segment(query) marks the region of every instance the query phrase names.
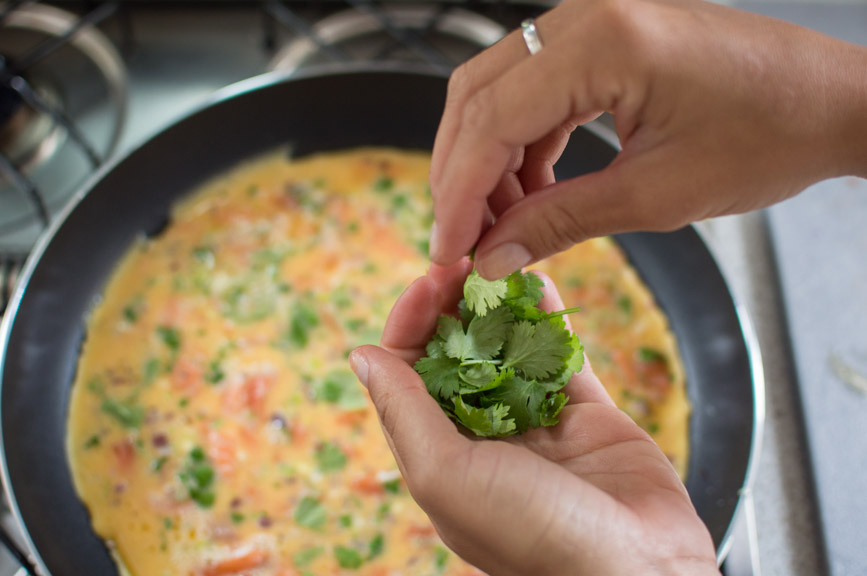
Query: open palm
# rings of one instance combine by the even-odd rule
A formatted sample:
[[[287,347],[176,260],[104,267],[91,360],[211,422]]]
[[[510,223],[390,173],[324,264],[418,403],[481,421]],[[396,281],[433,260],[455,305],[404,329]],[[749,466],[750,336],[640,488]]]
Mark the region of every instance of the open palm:
[[[356,350],[351,357],[353,367],[367,386],[377,409],[387,438],[412,495],[430,517],[444,542],[466,560],[493,575],[591,574],[596,575],[643,574],[718,574],[712,541],[671,464],[649,436],[615,406],[588,364],[564,389],[570,399],[556,427],[536,429],[504,440],[477,439],[458,429],[439,408],[412,367],[435,330],[438,315],[455,311],[470,264],[464,261],[447,268],[433,267],[430,273],[414,282],[396,303],[385,328],[380,348],[371,345]],[[550,310],[562,308],[562,302],[548,278],[542,306]]]

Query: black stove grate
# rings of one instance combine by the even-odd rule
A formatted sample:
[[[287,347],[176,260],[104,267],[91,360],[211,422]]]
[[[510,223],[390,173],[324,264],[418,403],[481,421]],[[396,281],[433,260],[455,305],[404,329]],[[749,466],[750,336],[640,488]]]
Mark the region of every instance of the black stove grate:
[[[19,274],[26,258],[26,253],[22,252],[15,253],[13,252],[6,253],[0,252],[0,318],[11,300],[12,294]]]
[[[104,160],[74,122],[70,120],[60,107],[49,101],[32,88],[26,78],[28,70],[71,41],[74,36],[86,28],[98,25],[118,10],[118,3],[112,2],[100,3],[86,11],[62,34],[45,40],[14,60],[7,59],[0,53],[0,88],[8,97],[4,99],[8,114],[17,106],[30,106],[35,110],[49,115],[54,123],[64,129],[73,143],[79,147],[91,164],[91,168],[96,169]],[[0,152],[0,171],[17,189],[28,197],[36,210],[37,216],[43,227],[47,227],[50,217],[44,197],[40,191],[14,163]],[[8,4],[0,15],[0,27],[15,10],[34,2],[26,0],[21,0]]]

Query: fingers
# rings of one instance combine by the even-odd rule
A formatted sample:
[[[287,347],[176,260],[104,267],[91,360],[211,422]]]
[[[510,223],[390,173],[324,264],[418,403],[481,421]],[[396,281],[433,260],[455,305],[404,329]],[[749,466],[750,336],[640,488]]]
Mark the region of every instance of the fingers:
[[[642,212],[630,204],[627,192],[623,190],[616,170],[609,169],[555,184],[526,197],[507,210],[483,236],[476,247],[476,265],[480,274],[487,279],[498,278],[585,240],[591,237],[639,228],[642,221]]]
[[[618,93],[613,83],[606,83],[603,78],[587,84],[573,81],[585,77],[588,64],[583,61],[573,62],[572,49],[559,50],[552,48],[519,62],[490,84],[482,87],[463,106],[460,125],[439,177],[434,183],[434,196],[437,234],[431,245],[431,256],[434,261],[442,263],[452,262],[468,251],[478,238],[480,217],[486,205],[485,200],[500,180],[516,148],[542,139],[569,119],[591,112],[612,107]],[[562,74],[563,70],[570,70],[572,74]]]
[[[566,307],[554,284],[552,279],[546,273],[536,270],[531,271],[543,281],[544,285],[542,289],[543,297],[539,304],[539,308],[546,312],[557,312],[565,309]],[[571,333],[572,329],[571,324],[567,314],[564,318],[567,328]]]
[[[571,134],[578,124],[568,119],[540,140],[526,147],[522,165],[519,172],[520,181],[525,192],[529,194],[553,184],[555,180],[553,167],[562,154],[569,140]]]
[[[592,403],[602,404],[614,407],[615,403],[593,371],[588,358],[585,356],[585,363],[581,372],[573,375],[568,384],[561,391],[569,397],[569,405],[575,404]]]
[[[440,313],[450,313],[456,310],[458,303],[463,296],[463,285],[467,277],[473,269],[474,263],[467,257],[460,259],[457,263],[450,266],[440,266],[435,264],[431,265],[428,275],[436,284],[442,295],[442,299]]]
[[[469,441],[462,436],[427,391],[420,377],[404,360],[376,346],[363,346],[353,351],[349,358],[351,367],[363,385],[367,387],[385,432],[405,479],[412,490],[414,484],[428,479],[442,463],[448,461],[448,455],[463,448]],[[417,283],[423,287],[427,283]]]
[[[562,154],[572,132],[578,124],[572,121],[567,121],[540,140],[523,148],[519,148],[521,154],[514,154],[500,181],[488,199],[488,204],[493,216],[498,217],[527,195],[555,183],[555,177],[553,167]]]
[[[589,361],[585,355],[585,362],[582,372],[573,375],[569,382],[562,390],[569,398],[569,405],[589,402],[615,406],[614,402],[592,370]],[[551,278],[545,273],[538,271],[533,271],[545,284],[543,290],[544,296],[539,306],[543,311],[550,312],[562,310],[566,308]],[[572,330],[571,323],[567,315],[564,319],[568,330]]]
[[[493,46],[462,65],[451,75],[444,112],[435,139],[431,161],[430,178],[432,184],[438,183],[439,177],[460,126],[462,111],[467,99],[481,87],[487,85],[516,63],[529,56],[520,33],[516,30],[509,34]]]
[[[398,299],[391,311],[385,325],[380,343],[386,349],[410,365],[417,361],[423,354],[428,341],[436,330],[437,320],[441,310],[443,297],[436,282],[427,275],[415,280]]]
[[[439,315],[456,309],[458,302],[462,296],[462,288],[464,281],[472,268],[472,263],[467,259],[463,259],[448,267],[433,265],[428,274],[415,280],[398,299],[388,317],[380,342],[383,347],[406,362],[411,365],[423,355],[427,344],[436,329]]]

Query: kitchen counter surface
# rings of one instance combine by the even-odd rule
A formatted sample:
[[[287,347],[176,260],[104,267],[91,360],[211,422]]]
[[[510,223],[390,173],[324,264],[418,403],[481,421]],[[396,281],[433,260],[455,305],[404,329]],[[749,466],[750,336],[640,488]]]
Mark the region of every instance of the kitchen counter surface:
[[[823,405],[827,420],[819,422],[813,401],[840,387],[840,382],[819,382],[829,371],[827,356],[831,345],[847,342],[849,351],[859,344],[867,350],[863,328],[867,322],[863,297],[867,271],[867,259],[858,259],[852,245],[867,246],[867,182],[849,178],[820,183],[791,200],[762,213],[724,218],[701,224],[734,291],[751,313],[763,351],[767,396],[767,414],[765,434],[754,490],[759,553],[763,576],[864,574],[866,552],[862,549],[865,507],[851,484],[865,483],[863,452],[849,451],[843,431],[865,428],[847,403],[867,401],[850,390],[840,391]],[[867,45],[867,5],[772,4],[735,2],[736,7],[784,19],[851,42]],[[837,465],[835,475],[851,478],[847,483],[818,482],[821,510],[814,505],[814,476],[810,462]],[[861,543],[859,550],[853,536],[840,542],[844,529],[860,535]],[[849,222],[845,232],[826,233],[841,221]],[[844,300],[827,289],[839,281]],[[834,449],[834,459],[816,450]],[[836,414],[848,419],[832,426]],[[862,445],[863,435],[849,438]],[[850,523],[860,516],[860,529]],[[806,415],[802,411],[802,401],[808,402]],[[844,493],[828,493],[843,488],[851,489]]]

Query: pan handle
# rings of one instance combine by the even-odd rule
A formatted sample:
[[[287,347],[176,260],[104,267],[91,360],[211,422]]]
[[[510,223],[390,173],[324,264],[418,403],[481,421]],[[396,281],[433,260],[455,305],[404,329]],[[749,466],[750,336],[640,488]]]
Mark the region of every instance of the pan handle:
[[[22,549],[9,532],[7,526],[0,522],[0,544],[18,561],[22,568],[16,576],[23,576],[28,574],[32,576],[38,576],[40,573],[31,559],[28,553],[22,550]]]

